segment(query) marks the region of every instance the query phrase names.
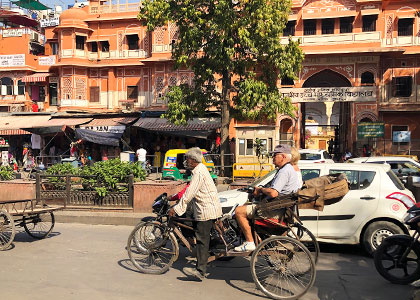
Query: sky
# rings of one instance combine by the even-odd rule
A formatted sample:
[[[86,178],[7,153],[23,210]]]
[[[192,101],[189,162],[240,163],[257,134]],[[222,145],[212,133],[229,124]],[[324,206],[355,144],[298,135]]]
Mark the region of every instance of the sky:
[[[57,5],[58,5],[62,6],[63,10],[67,9],[68,5],[72,5],[76,2],[73,0],[38,0],[42,3],[47,6],[51,8],[53,8]]]

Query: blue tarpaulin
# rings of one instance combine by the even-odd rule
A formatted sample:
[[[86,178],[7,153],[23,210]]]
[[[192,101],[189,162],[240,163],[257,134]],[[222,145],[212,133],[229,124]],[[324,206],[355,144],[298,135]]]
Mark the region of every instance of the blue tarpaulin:
[[[90,130],[86,129],[76,128],[75,132],[77,140],[78,139],[82,139],[82,140],[102,145],[117,146],[119,146],[120,138],[122,137],[123,133],[121,132],[117,133],[113,132],[103,132]]]

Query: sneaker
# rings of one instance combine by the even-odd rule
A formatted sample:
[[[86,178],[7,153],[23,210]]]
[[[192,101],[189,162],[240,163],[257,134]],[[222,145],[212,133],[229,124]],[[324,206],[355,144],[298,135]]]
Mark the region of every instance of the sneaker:
[[[237,247],[234,248],[234,251],[237,252],[248,252],[253,251],[257,248],[256,247],[254,242],[248,242],[246,241],[241,245]]]
[[[204,275],[199,271],[195,268],[188,267],[184,267],[183,270],[183,271],[186,275],[195,279],[199,281],[201,281],[205,279],[205,275]]]

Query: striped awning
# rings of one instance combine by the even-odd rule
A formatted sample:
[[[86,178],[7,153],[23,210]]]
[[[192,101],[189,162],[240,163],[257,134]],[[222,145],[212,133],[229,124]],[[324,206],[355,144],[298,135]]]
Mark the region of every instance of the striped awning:
[[[47,77],[54,75],[55,74],[49,73],[36,73],[34,74],[22,77],[22,82],[45,82]]]
[[[13,135],[21,135],[32,134],[29,132],[24,130],[18,129],[6,129],[4,130],[0,130],[0,136]]]

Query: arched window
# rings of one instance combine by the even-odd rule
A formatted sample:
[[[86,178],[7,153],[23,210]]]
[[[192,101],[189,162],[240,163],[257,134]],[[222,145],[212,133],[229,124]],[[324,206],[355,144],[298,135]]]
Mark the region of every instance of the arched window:
[[[18,83],[18,95],[24,95],[25,93],[25,84],[26,83],[22,82],[22,80],[19,80]]]
[[[7,77],[4,77],[0,79],[1,85],[1,95],[13,95],[13,81],[11,78]]]
[[[363,73],[362,72],[361,79],[361,84],[364,85],[374,85],[374,76],[372,72],[367,71]]]

